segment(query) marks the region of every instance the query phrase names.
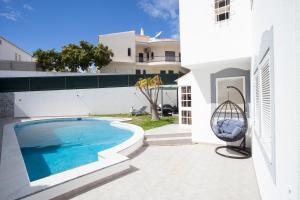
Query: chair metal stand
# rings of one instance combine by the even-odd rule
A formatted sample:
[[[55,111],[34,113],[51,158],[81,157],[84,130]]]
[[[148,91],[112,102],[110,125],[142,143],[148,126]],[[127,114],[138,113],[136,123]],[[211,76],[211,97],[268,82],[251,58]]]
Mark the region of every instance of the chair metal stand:
[[[219,155],[227,158],[238,159],[245,159],[250,158],[252,154],[251,153],[251,149],[246,147],[246,136],[245,136],[242,141],[240,145],[241,146],[237,146],[229,145],[216,147],[215,152]],[[219,150],[221,149],[226,149],[234,152],[239,154],[240,155],[232,156],[234,155],[229,155],[222,153]]]

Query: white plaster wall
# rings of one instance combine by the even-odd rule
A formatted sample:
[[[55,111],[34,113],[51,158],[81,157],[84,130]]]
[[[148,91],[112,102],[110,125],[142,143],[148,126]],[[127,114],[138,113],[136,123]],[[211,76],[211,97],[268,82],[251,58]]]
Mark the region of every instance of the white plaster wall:
[[[124,74],[135,74],[135,63],[115,62],[111,62],[110,64],[104,67],[100,70],[102,74],[103,73],[107,73]]]
[[[230,20],[225,22],[217,23],[215,21],[214,1],[206,0],[179,0],[180,10],[180,32],[181,40],[182,62],[182,66],[190,68],[190,65],[237,58],[244,57],[249,57],[251,53],[250,7],[250,1],[246,0],[241,0],[231,1],[231,8],[232,10]]]
[[[15,109],[14,113],[15,117],[31,117],[54,116],[69,116],[95,114],[111,114],[128,113],[131,107],[138,109],[145,105],[149,108],[149,104],[145,98],[140,92],[139,90],[134,87],[121,87],[117,88],[86,89],[70,90],[43,91],[27,92],[15,92]],[[164,104],[169,104],[173,105],[176,100],[177,96],[176,91],[164,91]]]
[[[135,54],[136,56],[135,49],[135,32],[133,31],[129,31],[127,32],[114,33],[105,35],[99,35],[98,40],[98,42],[103,44],[111,49],[115,56],[111,59],[116,62],[128,62],[132,63],[135,62]],[[128,56],[128,48],[131,48],[131,56]]]
[[[211,88],[210,75],[226,68],[237,68],[246,70],[250,70],[250,58],[242,60],[233,60],[225,62],[217,63],[207,63],[206,66],[196,67],[191,72],[187,80],[179,81],[180,85],[190,84],[192,92],[192,138],[193,142],[213,143],[218,144],[224,144],[224,142],[218,139],[214,134],[211,129],[210,124],[210,119],[212,114],[211,93]]]
[[[254,0],[252,15],[253,35],[253,60],[259,55],[261,40],[264,32],[273,28],[274,36],[274,78],[275,82],[274,87],[275,125],[275,159],[273,162],[274,168],[269,168],[255,134],[252,143],[254,164],[262,200],[300,200],[299,191],[299,176],[297,176],[299,169],[298,163],[300,158],[297,152],[297,138],[299,134],[299,129],[297,129],[296,108],[298,103],[297,99],[296,80],[296,58],[299,57],[299,51],[296,55],[295,46],[299,48],[299,40],[295,40],[295,36],[299,39],[299,15],[296,15],[295,3],[299,0]],[[251,68],[254,68],[256,62],[254,60]],[[298,6],[297,11],[300,11]],[[295,27],[298,27],[296,32]]]
[[[102,74],[103,73],[122,74],[134,74],[136,73],[136,69],[142,70],[146,70],[146,73],[149,74],[159,74],[161,70],[165,70],[167,74],[170,71],[168,70],[172,70],[175,72],[173,73],[178,73],[180,69],[180,65],[176,64],[155,64],[139,63],[135,63],[113,62],[108,65],[104,67],[100,70]]]
[[[148,72],[155,74],[159,74],[161,70],[165,70],[168,75],[169,73],[169,71],[172,70],[175,72],[173,73],[179,73],[180,69],[180,66],[175,64],[174,65],[170,64],[171,65],[162,65],[148,66],[148,70],[146,71],[150,71]]]
[[[33,61],[33,60],[32,56],[27,53],[16,47],[10,43],[8,42],[4,39],[0,37],[1,42],[2,41],[0,45],[0,60],[5,60],[16,61],[15,59],[15,54],[16,52],[18,56],[18,60],[17,61],[24,61],[29,62]],[[19,60],[19,55],[21,55],[21,60]]]
[[[299,58],[300,52],[300,1],[295,0],[295,23],[296,29],[295,36],[295,45],[296,49],[295,53],[296,59],[296,84],[297,88],[296,95],[297,93],[296,102],[300,102],[300,56]],[[296,130],[300,130],[300,104],[297,104],[297,109],[296,107],[297,115],[297,126]],[[298,198],[300,198],[300,159],[298,159],[298,166],[297,164],[298,172]],[[300,158],[300,134],[298,134],[298,154],[298,158]]]

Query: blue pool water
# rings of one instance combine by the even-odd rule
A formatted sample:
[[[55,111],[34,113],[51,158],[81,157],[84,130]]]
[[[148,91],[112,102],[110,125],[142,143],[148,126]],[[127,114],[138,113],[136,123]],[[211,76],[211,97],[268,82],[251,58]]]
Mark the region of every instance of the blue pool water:
[[[53,119],[51,120],[45,120],[22,123],[15,126],[15,130],[29,177],[31,182],[32,181],[86,164],[96,161],[98,161],[98,152],[115,146],[123,142],[132,136],[134,133],[126,129],[117,128],[110,125],[110,121],[87,119]]]

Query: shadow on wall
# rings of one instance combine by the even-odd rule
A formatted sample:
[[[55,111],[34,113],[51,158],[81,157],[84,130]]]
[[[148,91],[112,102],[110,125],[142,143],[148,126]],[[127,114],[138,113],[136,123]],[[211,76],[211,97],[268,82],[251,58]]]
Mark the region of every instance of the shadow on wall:
[[[138,109],[144,106],[150,108],[149,103],[142,93],[134,87],[117,87],[115,88],[82,89],[70,90],[35,91],[29,92],[18,92],[14,93],[15,96],[13,101],[15,102],[14,109],[14,117],[45,117],[76,116],[80,116],[92,114],[112,114],[129,113],[131,107]],[[176,105],[177,99],[177,93],[175,89],[174,91],[164,91],[164,96],[163,98],[164,104]],[[160,101],[160,94],[159,96],[159,103]]]
[[[246,70],[235,68],[227,68],[225,69],[224,69],[215,73],[213,73],[210,75],[211,87],[211,105],[212,113],[213,113],[217,106],[217,86],[216,82],[218,78],[230,78],[241,77],[245,78],[245,92],[244,96],[246,103],[246,112],[248,119],[250,115],[249,108],[250,110],[250,100],[251,102],[250,95],[251,90],[250,87],[250,70]]]

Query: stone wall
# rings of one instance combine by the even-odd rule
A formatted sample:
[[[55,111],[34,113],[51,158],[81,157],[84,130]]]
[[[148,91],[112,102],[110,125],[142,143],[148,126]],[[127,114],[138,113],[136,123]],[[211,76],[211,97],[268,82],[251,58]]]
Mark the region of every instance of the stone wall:
[[[37,70],[36,63],[34,62],[30,62],[14,61],[10,61],[0,60],[0,70],[6,70],[23,71],[35,71]]]
[[[14,93],[0,93],[0,118],[14,117]]]

